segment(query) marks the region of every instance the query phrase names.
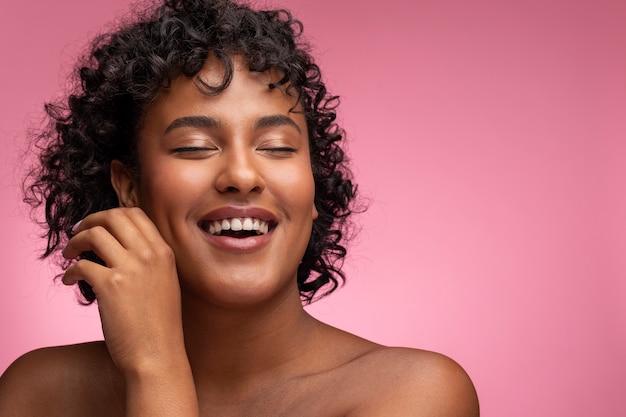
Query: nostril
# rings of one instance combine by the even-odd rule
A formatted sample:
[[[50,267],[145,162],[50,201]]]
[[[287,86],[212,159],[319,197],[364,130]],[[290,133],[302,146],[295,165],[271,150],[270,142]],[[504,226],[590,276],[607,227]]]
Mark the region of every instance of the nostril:
[[[261,172],[248,161],[228,160],[225,157],[224,162],[216,178],[215,186],[220,192],[233,194],[238,193],[246,194],[252,192],[258,193],[262,191],[265,185]]]
[[[231,193],[246,192],[247,189],[246,187],[240,187],[229,185],[231,186],[227,186],[221,191],[227,193]],[[259,185],[256,185],[251,188],[247,192],[251,192],[256,193],[261,192],[263,187]]]

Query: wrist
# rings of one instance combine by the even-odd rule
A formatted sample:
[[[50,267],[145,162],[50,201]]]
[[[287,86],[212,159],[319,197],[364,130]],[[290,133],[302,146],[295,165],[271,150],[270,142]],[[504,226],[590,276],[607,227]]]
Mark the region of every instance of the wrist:
[[[177,357],[156,362],[152,360],[144,362],[141,366],[125,372],[127,415],[135,417],[144,416],[156,417],[161,416],[198,416],[198,410],[197,397],[191,368],[185,354],[184,361]]]

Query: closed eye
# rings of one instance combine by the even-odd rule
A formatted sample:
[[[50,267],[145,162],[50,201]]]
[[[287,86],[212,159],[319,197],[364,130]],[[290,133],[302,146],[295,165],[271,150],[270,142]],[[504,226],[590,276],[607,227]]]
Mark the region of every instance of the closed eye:
[[[215,148],[201,147],[178,147],[180,148],[175,148],[171,151],[174,153],[194,152],[203,151],[209,151],[216,150]]]
[[[271,152],[282,152],[295,153],[296,151],[296,149],[295,148],[285,147],[273,147],[271,148],[267,148],[261,149],[262,151]]]
[[[202,158],[210,155],[219,150],[213,147],[203,147],[187,146],[185,147],[180,147],[172,149],[171,153],[175,155],[179,155],[180,157],[189,158]]]
[[[265,147],[263,148],[259,148],[258,151],[268,154],[272,156],[280,157],[283,156],[288,156],[297,152],[297,149],[289,147]]]

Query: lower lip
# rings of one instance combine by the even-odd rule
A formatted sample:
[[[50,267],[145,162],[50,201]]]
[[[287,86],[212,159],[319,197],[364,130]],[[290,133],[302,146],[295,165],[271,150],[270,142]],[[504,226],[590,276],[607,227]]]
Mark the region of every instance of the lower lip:
[[[273,232],[273,230],[265,234],[243,238],[236,238],[228,236],[214,235],[204,231],[203,232],[209,242],[213,245],[221,249],[234,252],[252,252],[261,249],[267,245]]]

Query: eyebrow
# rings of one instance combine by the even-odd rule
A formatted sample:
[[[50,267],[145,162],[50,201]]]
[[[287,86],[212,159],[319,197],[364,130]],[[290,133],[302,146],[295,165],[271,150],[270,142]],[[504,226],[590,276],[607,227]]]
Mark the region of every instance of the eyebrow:
[[[222,126],[219,120],[205,115],[196,115],[194,116],[187,116],[175,119],[165,130],[165,134],[177,128],[189,127],[218,129]],[[287,126],[291,126],[301,133],[301,129],[294,120],[284,115],[277,114],[275,115],[264,116],[256,120],[254,127],[255,130],[274,127]]]
[[[175,129],[185,127],[212,128],[219,128],[221,124],[217,119],[207,116],[200,115],[196,116],[188,116],[175,119],[165,130],[165,134]]]
[[[274,127],[286,126],[290,126],[296,129],[298,133],[302,133],[300,128],[295,121],[288,117],[284,115],[271,115],[259,118],[256,122],[254,126],[255,129],[260,129]]]

